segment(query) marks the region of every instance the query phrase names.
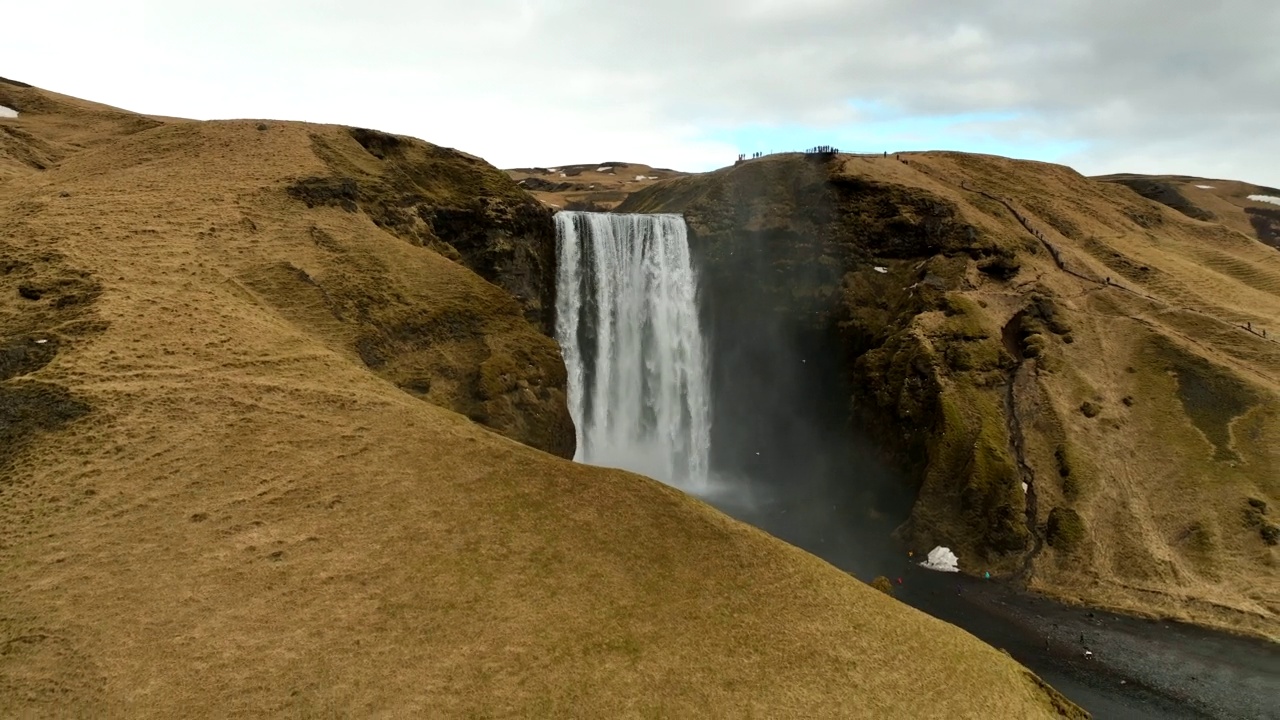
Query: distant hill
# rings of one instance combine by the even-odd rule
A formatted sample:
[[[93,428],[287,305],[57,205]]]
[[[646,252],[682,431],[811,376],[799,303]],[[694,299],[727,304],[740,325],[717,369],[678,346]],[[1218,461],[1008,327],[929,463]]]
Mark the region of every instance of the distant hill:
[[[370,130],[261,120],[193,122],[143,116],[1,81],[0,103],[19,114],[0,121],[0,622],[0,715],[22,717],[467,717],[641,718],[785,717],[1044,718],[1084,716],[1007,655],[868,586],[827,564],[655,481],[624,472],[572,464],[561,357],[545,331],[548,250],[554,248],[550,212],[490,165],[454,150]]]
[[[686,176],[687,173],[635,163],[605,162],[604,163],[571,165],[542,168],[519,168],[506,171],[522,188],[553,209],[605,211],[615,208],[630,194],[646,187],[656,181]]]
[[[1168,206],[1194,219],[1218,223],[1255,237],[1280,251],[1280,189],[1228,180],[1220,180],[1183,176],[1156,176],[1125,174],[1098,176],[1098,180],[1125,185],[1144,197]]]

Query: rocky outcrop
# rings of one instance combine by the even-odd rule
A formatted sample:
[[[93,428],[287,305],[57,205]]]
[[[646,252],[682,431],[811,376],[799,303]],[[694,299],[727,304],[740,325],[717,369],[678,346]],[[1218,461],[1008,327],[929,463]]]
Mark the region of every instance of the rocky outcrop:
[[[428,247],[464,265],[511,294],[522,304],[526,318],[550,334],[553,322],[555,275],[555,237],[550,210],[538,203],[505,174],[473,156],[411,138],[353,127],[348,133],[370,157],[353,158],[350,147],[319,134],[313,135],[313,149],[332,171],[331,176],[302,178],[290,188],[290,193],[310,206],[333,205],[366,213],[376,224],[413,244]]]
[[[1199,222],[1112,184],[1088,180],[1064,167],[949,152],[882,158],[771,156],[705,175],[663,182],[630,196],[617,211],[683,213],[699,268],[713,356],[730,357],[714,390],[735,425],[765,425],[761,417],[784,407],[787,423],[808,422],[865,436],[906,478],[916,498],[900,534],[919,552],[941,543],[956,550],[966,571],[1009,575],[1068,598],[1272,634],[1280,613],[1273,582],[1263,591],[1255,581],[1280,559],[1238,510],[1248,497],[1270,501],[1277,489],[1269,477],[1280,457],[1255,441],[1280,419],[1263,407],[1280,403],[1278,329],[1263,330],[1280,294],[1280,263],[1273,250],[1228,228]],[[788,363],[805,368],[794,382],[776,367],[751,375],[763,347],[796,347]],[[804,389],[804,401],[772,405],[775,386]],[[775,425],[746,438],[765,449],[786,431]],[[735,373],[752,383],[724,382]],[[775,475],[808,470],[783,467]]]
[[[320,227],[310,229],[314,242],[347,270],[321,279],[292,267],[282,267],[259,287],[275,287],[284,276],[318,288],[328,310],[343,322],[355,323],[354,348],[366,365],[412,394],[449,407],[516,440],[564,457],[574,456],[574,432],[565,401],[566,376],[560,353],[549,335],[553,327],[555,238],[550,211],[517,187],[509,177],[476,158],[418,140],[363,129],[311,133],[312,149],[331,171],[330,175],[301,177],[287,188],[288,195],[312,208],[331,207],[366,216],[375,224],[414,246],[426,248],[470,269],[497,288],[458,304],[425,298],[425,308],[395,288],[381,263],[353,252],[343,238]],[[521,314],[542,336],[512,324],[510,314]]]

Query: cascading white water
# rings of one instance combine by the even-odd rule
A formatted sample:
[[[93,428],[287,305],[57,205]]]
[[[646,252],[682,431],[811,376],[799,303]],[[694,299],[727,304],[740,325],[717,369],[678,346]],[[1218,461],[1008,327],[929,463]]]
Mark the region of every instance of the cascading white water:
[[[685,224],[681,216],[566,212],[557,213],[558,263],[556,337],[562,348],[568,372],[569,408],[577,429],[577,461],[637,471],[694,493],[704,491],[708,474],[711,411],[707,354],[698,316],[696,279],[691,265]]]

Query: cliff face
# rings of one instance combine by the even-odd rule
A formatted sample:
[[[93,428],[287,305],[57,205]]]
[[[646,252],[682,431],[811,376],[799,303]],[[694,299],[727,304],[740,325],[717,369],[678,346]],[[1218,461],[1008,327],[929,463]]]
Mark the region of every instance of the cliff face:
[[[1280,429],[1280,345],[1261,329],[1280,315],[1280,259],[1270,247],[1225,227],[1199,223],[1117,186],[1088,180],[1063,167],[989,157],[931,153],[884,158],[773,156],[703,176],[665,182],[629,197],[617,210],[684,213],[702,269],[703,290],[712,328],[734,328],[713,339],[713,349],[752,343],[752,325],[771,324],[767,342],[790,342],[825,357],[805,371],[845,399],[826,421],[856,425],[909,479],[917,495],[903,533],[918,552],[942,543],[957,550],[966,569],[1022,576],[1033,586],[1073,599],[1275,634],[1280,611],[1274,508],[1280,488],[1280,456],[1263,438]],[[716,388],[749,397],[756,388]]]

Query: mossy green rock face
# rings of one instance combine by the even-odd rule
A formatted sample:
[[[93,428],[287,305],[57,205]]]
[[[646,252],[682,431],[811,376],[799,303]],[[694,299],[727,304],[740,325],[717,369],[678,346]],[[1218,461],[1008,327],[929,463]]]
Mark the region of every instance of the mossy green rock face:
[[[354,127],[348,133],[368,155],[361,158],[350,147],[319,134],[313,135],[313,149],[332,171],[332,177],[303,178],[289,188],[290,194],[311,206],[332,205],[351,211],[362,210],[379,226],[416,245],[426,246],[462,264],[512,294],[524,307],[526,318],[551,335],[554,319],[555,263],[555,233],[550,210],[530,196],[505,174],[484,161],[461,152],[411,138]]]
[[[768,298],[770,309],[793,318],[798,332],[820,333],[845,360],[841,372],[850,389],[847,416],[871,433],[884,453],[919,486],[919,496],[907,532],[914,545],[946,544],[991,567],[1013,566],[1031,545],[1019,475],[1002,409],[1004,387],[1015,360],[1002,344],[1000,327],[992,316],[963,292],[974,275],[1011,277],[1017,273],[1017,254],[1006,241],[964,220],[954,202],[918,189],[841,173],[837,165],[798,156],[765,159],[711,174],[670,181],[630,196],[617,210],[628,212],[683,212],[701,268],[703,292],[721,298],[741,291]]]
[[[1228,225],[1196,221],[1113,183],[1091,180],[1064,166],[961,153],[931,152],[890,157],[776,155],[710,173],[656,183],[629,196],[618,211],[683,213],[687,221],[710,326],[713,358],[771,344],[800,347],[809,395],[778,388],[773,372],[715,386],[717,401],[735,405],[725,421],[757,423],[776,408],[798,414],[798,404],[835,403],[807,421],[806,434],[861,434],[903,474],[907,501],[883,511],[892,517],[910,516],[897,534],[919,552],[944,544],[958,553],[963,571],[1013,576],[1061,597],[1280,637],[1280,554],[1274,518],[1242,523],[1240,509],[1249,497],[1274,507],[1280,496],[1280,398],[1280,254]],[[768,448],[774,437],[758,431],[751,439]],[[806,470],[782,467],[779,482]],[[785,406],[774,400],[782,393],[798,399]]]
[[[1075,510],[1067,507],[1056,507],[1049,514],[1047,526],[1047,540],[1050,546],[1060,551],[1069,553],[1079,548],[1086,539],[1086,530],[1083,520]]]
[[[310,132],[311,150],[330,174],[299,178],[285,189],[289,196],[311,208],[330,207],[363,215],[379,227],[415,247],[428,248],[449,261],[464,266],[489,283],[481,292],[469,289],[450,301],[442,295],[418,299],[394,281],[397,270],[374,253],[365,252],[315,225],[310,237],[343,271],[318,279],[295,267],[283,267],[251,284],[267,295],[289,286],[289,294],[313,293],[336,319],[355,329],[354,349],[368,367],[415,396],[457,411],[513,439],[563,457],[575,455],[575,434],[566,403],[567,377],[561,355],[554,341],[555,234],[551,211],[518,187],[507,175],[474,156],[414,139],[371,130],[334,128]]]

